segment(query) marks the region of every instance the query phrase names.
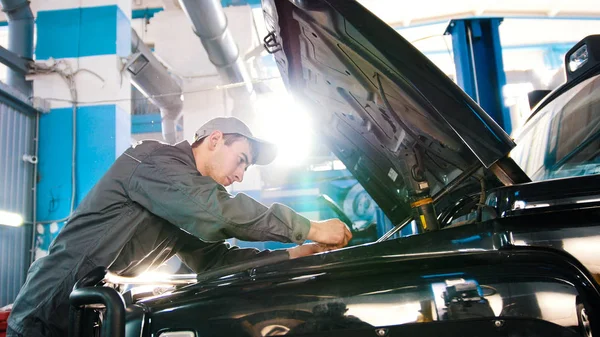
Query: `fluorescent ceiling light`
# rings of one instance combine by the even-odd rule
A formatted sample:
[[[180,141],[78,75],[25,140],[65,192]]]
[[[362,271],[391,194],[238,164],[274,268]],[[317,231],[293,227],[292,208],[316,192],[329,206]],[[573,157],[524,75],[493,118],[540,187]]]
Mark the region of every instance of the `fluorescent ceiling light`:
[[[9,212],[3,211],[0,210],[0,225],[10,226],[15,227],[21,226],[23,223],[23,217],[20,215],[16,213]]]

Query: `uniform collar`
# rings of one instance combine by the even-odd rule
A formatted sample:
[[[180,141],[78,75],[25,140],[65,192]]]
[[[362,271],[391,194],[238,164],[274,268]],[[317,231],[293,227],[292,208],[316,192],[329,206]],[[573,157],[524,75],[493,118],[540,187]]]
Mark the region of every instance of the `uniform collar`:
[[[186,139],[185,141],[181,141],[181,142],[174,145],[176,147],[181,150],[187,155],[188,155],[193,167],[197,169],[196,163],[192,148],[190,144]]]

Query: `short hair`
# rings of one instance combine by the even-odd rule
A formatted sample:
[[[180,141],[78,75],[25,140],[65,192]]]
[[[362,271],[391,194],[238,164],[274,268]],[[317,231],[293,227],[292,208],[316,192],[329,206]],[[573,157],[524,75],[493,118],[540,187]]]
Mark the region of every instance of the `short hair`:
[[[257,143],[240,134],[230,133],[232,134],[224,134],[223,137],[225,145],[229,146],[238,140],[247,139],[250,145],[250,153],[253,160],[250,164],[255,164],[257,155],[259,152],[259,148]],[[192,143],[192,148],[198,147],[208,137],[204,137]]]

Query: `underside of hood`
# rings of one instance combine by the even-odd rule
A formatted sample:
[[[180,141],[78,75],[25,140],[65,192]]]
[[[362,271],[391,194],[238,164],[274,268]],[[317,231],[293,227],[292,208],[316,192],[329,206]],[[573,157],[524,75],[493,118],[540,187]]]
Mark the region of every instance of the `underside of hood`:
[[[273,53],[287,88],[311,115],[319,135],[366,189],[393,222],[397,223],[408,215],[410,206],[414,207],[424,200],[430,202],[431,196],[442,191],[457,178],[461,179],[481,167],[492,170],[504,184],[527,181],[527,177],[506,156],[515,145],[506,133],[466,94],[420,52],[390,27],[356,2],[345,0],[262,0],[265,21],[270,34],[265,40],[267,50]]]

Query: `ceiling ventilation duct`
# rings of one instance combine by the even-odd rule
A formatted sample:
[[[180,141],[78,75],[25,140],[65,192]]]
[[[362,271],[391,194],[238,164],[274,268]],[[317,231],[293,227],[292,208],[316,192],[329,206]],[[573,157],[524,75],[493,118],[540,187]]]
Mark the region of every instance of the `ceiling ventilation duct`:
[[[228,89],[228,93],[234,101],[234,108],[232,112],[233,116],[240,116],[247,108],[251,99],[254,95],[254,91],[250,77],[243,60],[239,54],[239,50],[228,28],[227,20],[220,1],[216,0],[180,0],[181,6],[193,25],[195,34],[200,38],[201,42],[208,54],[211,63],[215,65],[224,84],[238,83],[243,84],[239,87]]]
[[[2,11],[5,12],[8,18],[8,33],[9,37],[8,46],[8,50],[23,58],[30,60],[33,58],[34,18],[28,0],[0,0],[2,7]],[[19,90],[28,96],[31,95],[32,87],[31,81],[27,81],[24,74],[18,72],[12,69],[8,69],[7,74],[7,83],[11,86]]]
[[[155,105],[160,109],[161,115],[161,121],[162,132],[165,142],[172,144],[176,143],[177,139],[176,132],[176,121],[183,107],[181,86],[175,80],[167,70],[165,66],[156,58],[150,50],[139,37],[136,32],[132,28],[132,54],[126,66],[131,76],[131,81],[136,88]]]

